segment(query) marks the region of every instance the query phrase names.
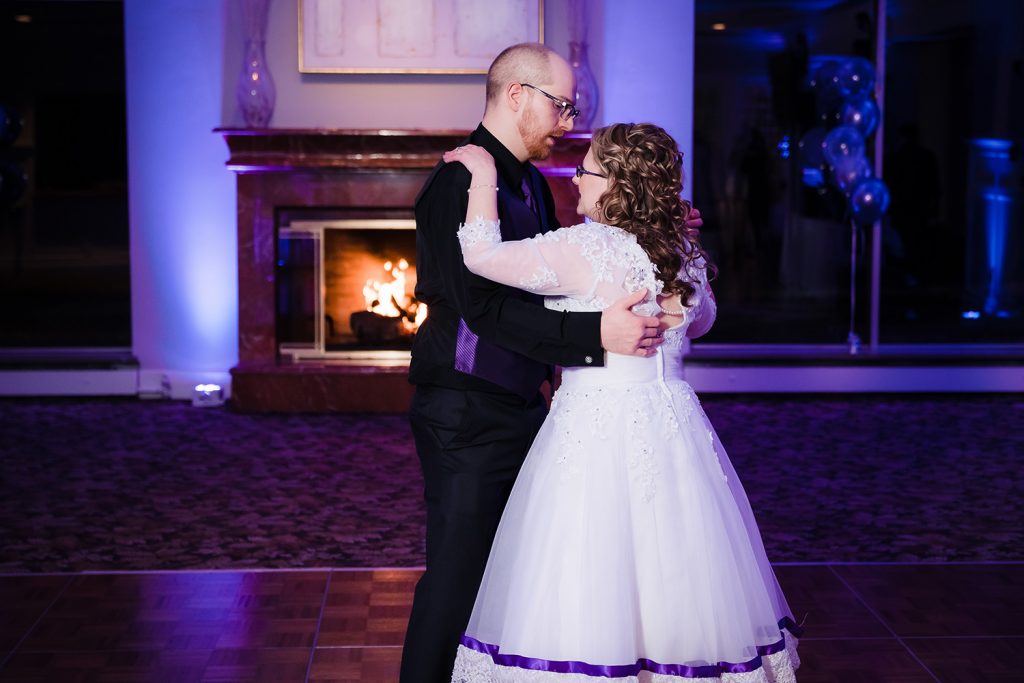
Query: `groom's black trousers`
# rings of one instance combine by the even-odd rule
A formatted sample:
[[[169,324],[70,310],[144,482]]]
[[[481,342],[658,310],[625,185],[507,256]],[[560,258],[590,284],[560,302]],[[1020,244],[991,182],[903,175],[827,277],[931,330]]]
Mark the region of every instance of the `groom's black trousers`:
[[[459,638],[467,626],[500,517],[523,460],[548,410],[539,393],[530,402],[511,394],[460,390],[420,385],[416,388],[410,410],[410,420],[424,476],[427,513],[426,550],[426,571],[417,585],[402,658],[400,683],[449,683]]]

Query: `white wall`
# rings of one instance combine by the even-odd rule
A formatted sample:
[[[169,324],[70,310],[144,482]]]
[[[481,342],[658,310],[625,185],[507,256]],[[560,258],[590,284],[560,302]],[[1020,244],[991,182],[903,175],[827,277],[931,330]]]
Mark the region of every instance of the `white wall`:
[[[220,71],[209,66],[221,64],[225,31],[223,5],[207,0],[124,0],[125,22],[130,240],[133,351],[141,366],[140,389],[141,393],[168,393],[181,398],[189,396],[193,385],[201,381],[227,382],[227,372],[237,361],[237,283],[236,210],[234,177],[223,167],[228,152],[221,136],[212,132],[221,122],[222,77]]]
[[[606,123],[618,121],[651,122],[662,126],[675,138],[684,154],[685,178],[692,178],[694,47],[694,0],[624,2],[620,0],[603,0],[603,74],[599,79],[604,100],[603,119]],[[688,184],[683,194],[690,197]]]

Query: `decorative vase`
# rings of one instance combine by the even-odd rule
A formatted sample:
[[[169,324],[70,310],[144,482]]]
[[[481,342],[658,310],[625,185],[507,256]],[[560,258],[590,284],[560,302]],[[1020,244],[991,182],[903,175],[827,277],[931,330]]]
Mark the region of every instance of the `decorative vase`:
[[[269,5],[269,0],[240,0],[245,34],[244,60],[236,87],[236,100],[246,126],[253,128],[266,128],[272,116],[276,97],[276,91],[266,59],[265,50],[266,29]]]
[[[580,113],[575,125],[580,130],[591,130],[595,119],[598,102],[598,90],[596,80],[589,66],[587,55],[587,44],[583,42],[570,42],[570,62],[576,83],[575,104]]]

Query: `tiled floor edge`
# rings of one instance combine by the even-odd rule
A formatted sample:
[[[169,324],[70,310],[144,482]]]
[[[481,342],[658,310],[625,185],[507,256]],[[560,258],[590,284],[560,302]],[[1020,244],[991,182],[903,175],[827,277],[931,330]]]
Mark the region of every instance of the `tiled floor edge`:
[[[85,576],[188,573],[193,574],[249,573],[304,572],[308,573],[323,572],[354,572],[377,571],[424,571],[426,567],[420,566],[410,567],[284,567],[276,568],[252,567],[224,568],[220,569],[200,568],[191,569],[187,568],[140,570],[91,570],[60,572],[16,572],[8,573],[0,572],[0,579],[9,578],[51,576],[66,576],[70,577]]]
[[[59,572],[0,572],[0,579],[21,577],[115,575],[185,573],[198,574],[244,573],[305,572],[309,573],[322,572],[409,571],[425,571],[425,566],[368,566],[364,567],[340,566],[320,566],[316,567],[248,567],[226,568],[177,568],[142,570],[90,570]],[[875,562],[840,561],[790,562],[773,562],[772,567],[828,567],[851,566],[1007,566],[1024,565],[1024,560],[1004,560],[996,561],[965,560],[961,561],[897,561]]]
[[[322,597],[316,626],[314,632],[313,639],[304,679],[304,683],[308,683],[312,670],[321,628],[328,597],[330,590],[331,580],[333,573],[328,573]]]
[[[832,567],[829,568],[832,573],[861,604],[892,636],[906,651],[921,668],[937,683],[942,683],[932,670],[926,665],[914,651],[895,631],[891,626],[864,598],[861,594]]]
[[[73,582],[73,577],[69,577],[68,579],[46,607],[37,617],[32,624],[21,637],[0,660],[0,674],[6,665],[22,645],[29,637],[42,621],[55,604],[59,601],[68,588]]]

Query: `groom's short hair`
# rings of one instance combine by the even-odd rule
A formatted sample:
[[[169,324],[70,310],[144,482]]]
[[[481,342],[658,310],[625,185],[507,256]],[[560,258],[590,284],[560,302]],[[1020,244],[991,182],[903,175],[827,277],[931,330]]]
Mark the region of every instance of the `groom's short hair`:
[[[498,98],[510,82],[543,84],[551,81],[551,55],[556,54],[553,50],[539,43],[523,43],[509,46],[499,54],[492,63],[487,73],[486,98],[488,104]]]

